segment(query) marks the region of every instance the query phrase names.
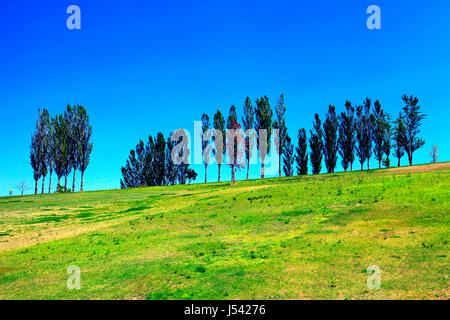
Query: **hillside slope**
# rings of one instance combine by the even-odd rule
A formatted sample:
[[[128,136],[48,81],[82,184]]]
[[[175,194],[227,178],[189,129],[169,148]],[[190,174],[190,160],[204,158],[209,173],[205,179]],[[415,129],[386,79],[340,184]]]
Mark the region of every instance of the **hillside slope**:
[[[450,162],[441,164],[323,175],[249,181],[240,181],[234,186],[229,183],[132,189],[70,194],[0,198],[0,299],[376,299],[449,299],[450,179]],[[67,269],[71,264],[81,268],[81,290],[67,290]],[[381,270],[381,290],[368,290],[366,283],[368,276],[366,268],[376,264]]]

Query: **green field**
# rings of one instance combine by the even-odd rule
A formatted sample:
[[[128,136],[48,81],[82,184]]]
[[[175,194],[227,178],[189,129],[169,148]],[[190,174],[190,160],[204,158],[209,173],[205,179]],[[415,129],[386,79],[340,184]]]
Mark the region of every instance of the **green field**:
[[[220,183],[65,194],[0,198],[0,299],[449,299],[450,179],[450,162],[432,165],[288,178]],[[366,283],[368,276],[366,267],[376,264],[381,270],[381,289],[368,290]],[[67,289],[67,269],[71,264],[81,268],[81,290]]]

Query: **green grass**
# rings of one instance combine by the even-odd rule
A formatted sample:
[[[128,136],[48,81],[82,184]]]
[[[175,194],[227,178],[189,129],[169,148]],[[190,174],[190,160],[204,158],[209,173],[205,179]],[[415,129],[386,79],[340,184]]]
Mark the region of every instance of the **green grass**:
[[[229,183],[132,189],[79,193],[0,198],[0,299],[449,299],[449,255],[450,163],[444,163],[434,167],[418,166],[406,168],[275,179],[240,181],[234,186]],[[368,290],[366,283],[368,276],[366,268],[375,264],[381,268],[381,290]],[[81,268],[81,290],[67,290],[67,269],[72,264]]]

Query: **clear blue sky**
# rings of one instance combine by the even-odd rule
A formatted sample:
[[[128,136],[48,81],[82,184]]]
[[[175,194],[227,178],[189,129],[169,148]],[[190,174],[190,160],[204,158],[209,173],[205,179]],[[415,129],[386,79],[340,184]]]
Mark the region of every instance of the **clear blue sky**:
[[[36,120],[38,108],[47,107],[53,115],[62,112],[67,104],[83,104],[89,112],[93,129],[94,149],[85,179],[85,190],[117,188],[121,177],[120,169],[137,141],[161,130],[165,135],[177,128],[193,129],[193,123],[205,111],[211,116],[219,107],[226,115],[231,104],[237,105],[240,118],[244,100],[247,95],[254,99],[267,94],[274,104],[280,93],[285,93],[288,131],[294,138],[299,127],[312,128],[313,113],[317,112],[323,117],[330,103],[342,112],[346,98],[360,104],[366,96],[381,101],[382,107],[395,116],[402,106],[401,95],[405,93],[417,95],[428,118],[423,122],[422,133],[427,145],[415,154],[414,163],[428,163],[431,144],[439,145],[441,162],[450,160],[449,120],[450,92],[450,1],[380,0],[362,1],[254,1],[214,0],[194,1],[2,1],[0,5],[0,104],[1,110],[0,143],[0,195],[7,195],[23,178],[33,185],[32,171],[29,162],[30,137]],[[66,26],[66,7],[75,3],[81,7],[81,30],[68,30]],[[372,4],[380,5],[382,30],[368,30],[366,26],[366,8]],[[199,175],[198,182],[203,180],[203,166],[196,166]],[[259,165],[252,170],[252,177],[259,177]],[[223,179],[230,179],[229,168],[224,168]],[[211,180],[217,177],[216,169],[209,170]],[[371,167],[377,166],[374,158]]]

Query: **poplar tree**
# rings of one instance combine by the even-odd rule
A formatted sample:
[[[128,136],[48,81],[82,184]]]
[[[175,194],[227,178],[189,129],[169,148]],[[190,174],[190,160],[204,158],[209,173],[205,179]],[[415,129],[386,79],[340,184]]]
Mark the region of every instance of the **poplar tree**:
[[[405,94],[401,97],[405,105],[402,109],[404,123],[405,129],[405,135],[404,148],[409,160],[409,165],[412,165],[413,159],[413,153],[417,150],[423,147],[425,141],[417,136],[420,132],[420,127],[422,120],[426,118],[426,115],[421,112],[418,103],[419,101],[417,97],[413,97],[412,95],[408,96]]]
[[[288,134],[287,136],[286,134],[285,147],[283,150],[283,155],[284,155],[283,159],[283,163],[284,163],[283,169],[285,176],[293,176],[294,168],[293,163],[294,165],[294,148],[290,138]]]
[[[346,172],[350,165],[350,170],[352,170],[353,163],[355,159],[355,146],[356,142],[355,127],[355,118],[354,114],[355,110],[349,101],[345,102],[346,111],[341,113],[338,118],[339,130],[339,137],[338,141],[339,147],[339,153],[342,159],[341,164]]]
[[[265,159],[267,155],[270,151],[271,143],[270,139],[272,131],[272,115],[273,113],[269,103],[269,98],[266,96],[256,100],[255,119],[255,128],[258,137],[257,142],[258,147],[260,155],[261,165],[261,178],[264,179],[264,171]],[[264,154],[261,153],[260,139],[261,137],[261,130],[266,130],[266,135],[265,139],[266,147],[266,153]]]
[[[374,154],[379,164],[379,168],[381,168],[381,164],[386,150],[386,145],[385,145],[387,133],[386,134],[387,126],[387,114],[382,110],[380,102],[377,100],[374,104],[372,115],[373,139],[374,144],[373,149]]]
[[[287,135],[286,119],[285,118],[286,108],[284,104],[284,96],[285,95],[281,94],[278,103],[275,108],[276,120],[273,124],[273,128],[279,130],[276,141],[276,149],[278,153],[279,167],[279,175],[281,178],[282,170],[282,157],[286,143]]]
[[[217,145],[216,140],[215,142],[217,151],[213,152],[216,158],[216,162],[218,163],[218,182],[220,182],[221,178],[221,166],[223,162],[223,155],[224,157],[226,151],[225,144],[225,120],[220,110],[217,110],[216,114],[214,116],[214,128],[222,134],[222,144],[221,146]],[[216,152],[221,152],[221,156]]]
[[[207,114],[203,113],[201,118],[202,124],[202,151],[205,169],[205,183],[207,183],[207,171],[209,160],[209,154],[205,156],[205,150],[207,147],[210,141],[205,141],[205,138],[206,134],[210,127],[209,117]]]
[[[366,159],[369,163],[371,154],[372,135],[371,131],[372,125],[371,126],[372,121],[370,115],[370,99],[366,99],[363,106],[359,104],[356,108],[356,140],[357,138],[356,155],[358,156],[361,166],[361,170],[363,170],[363,165]],[[370,168],[368,163],[368,169]]]
[[[323,141],[323,134],[322,130],[321,121],[319,116],[316,112],[315,116],[315,120],[313,122],[313,128],[310,132],[309,144],[311,149],[310,154],[310,160],[312,167],[312,174],[319,174],[321,170],[321,165],[323,157],[323,148],[324,150]]]
[[[233,150],[230,150],[234,153],[233,154],[227,156],[234,161],[230,162],[231,173],[231,177],[234,184],[235,182],[235,170],[237,158],[237,154],[238,140],[236,136],[232,135],[232,137],[234,141],[232,142],[228,141],[229,136],[227,136],[227,145],[233,145]],[[227,129],[230,130],[236,130],[240,129],[240,126],[237,121],[237,116],[236,109],[234,105],[233,104],[230,108],[229,113],[227,120]]]
[[[337,161],[338,146],[338,122],[334,106],[330,105],[323,125],[324,135],[324,149],[325,163],[328,173],[333,173],[335,169]]]
[[[295,157],[297,165],[296,170],[297,168],[297,174],[300,175],[307,175],[308,169],[308,162],[307,145],[307,141],[306,130],[303,128],[298,130],[298,135],[297,133],[298,140],[298,144],[296,148],[296,155]]]
[[[251,102],[250,98],[247,96],[244,104],[242,120],[243,126],[243,128],[246,132],[254,127],[254,109]],[[245,136],[245,148],[247,167],[246,179],[248,180],[249,178],[250,156],[254,146],[254,141],[249,136]]]
[[[52,118],[52,125],[54,129],[53,140],[53,153],[54,169],[58,179],[57,182],[57,192],[61,192],[61,177],[63,177],[66,171],[68,159],[67,127],[66,121],[62,115],[58,115],[54,118]]]
[[[175,165],[172,159],[172,152],[174,145],[173,141],[172,143],[170,136],[167,140],[166,145],[165,169],[165,184],[168,185],[175,185],[176,183],[176,170]]]
[[[365,157],[367,161],[367,169],[370,170],[370,159],[372,155],[372,151],[373,129],[373,116],[371,113],[371,101],[368,97],[364,102],[364,112],[365,126],[365,130],[366,134],[365,139],[366,148],[365,149],[366,155]]]
[[[394,122],[393,136],[394,144],[394,156],[398,159],[398,163],[397,166],[400,167],[401,161],[402,156],[403,158],[404,152],[404,147],[406,139],[406,129],[404,123],[404,119],[402,113],[400,112],[398,117]]]
[[[89,117],[84,107],[80,106],[79,111],[80,130],[79,135],[79,165],[78,169],[81,171],[81,186],[80,191],[83,192],[84,180],[84,174],[90,162],[90,155],[93,149],[93,145],[90,141],[92,133],[92,128],[89,123]]]

